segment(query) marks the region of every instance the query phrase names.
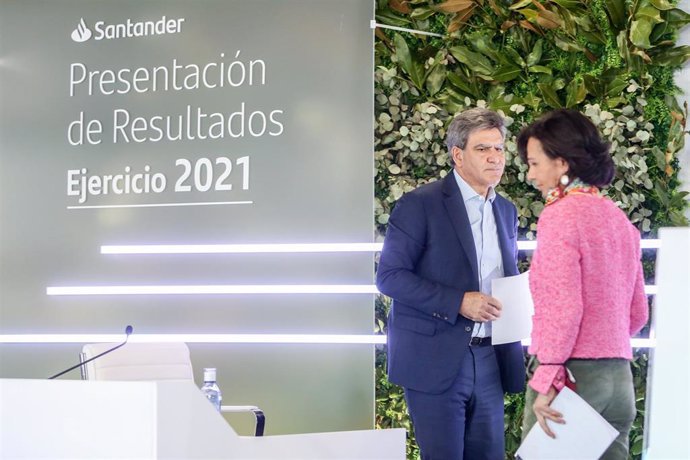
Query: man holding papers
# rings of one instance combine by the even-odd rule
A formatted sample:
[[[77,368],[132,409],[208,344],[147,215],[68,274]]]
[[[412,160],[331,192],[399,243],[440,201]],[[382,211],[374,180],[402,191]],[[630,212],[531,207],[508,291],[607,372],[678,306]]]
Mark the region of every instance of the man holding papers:
[[[601,139],[594,125],[583,114],[570,110],[555,110],[522,131],[518,139],[518,151],[529,167],[527,178],[544,194],[546,205],[539,218],[537,230],[537,247],[532,260],[529,279],[535,310],[530,351],[538,361],[527,392],[523,433],[527,434],[536,419],[546,433],[553,436],[546,420],[558,423],[569,417],[569,413],[562,414],[550,407],[556,393],[566,385],[566,380],[575,380],[578,394],[618,431],[619,435],[601,459],[628,459],[628,433],[635,416],[634,392],[629,362],[632,356],[630,338],[647,323],[648,307],[640,258],[639,232],[611,200],[601,195],[599,187],[607,186],[614,177],[615,170],[608,144]]]
[[[388,325],[388,369],[390,381],[403,387],[423,459],[501,460],[505,457],[504,436],[503,392],[522,392],[525,380],[522,346],[519,342],[492,346],[490,321],[501,315],[501,303],[491,295],[491,279],[518,274],[516,240],[517,214],[514,206],[493,191],[502,176],[505,160],[503,149],[505,130],[502,118],[492,111],[476,108],[462,113],[449,125],[446,142],[454,170],[443,179],[421,187],[405,195],[398,201],[390,219],[377,274],[377,285],[380,291],[393,299]]]

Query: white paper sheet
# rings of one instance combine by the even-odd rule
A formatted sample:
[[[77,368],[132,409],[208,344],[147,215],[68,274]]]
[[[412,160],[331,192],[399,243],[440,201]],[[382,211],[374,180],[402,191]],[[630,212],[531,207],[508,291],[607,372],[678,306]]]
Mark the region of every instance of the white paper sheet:
[[[548,437],[538,423],[534,425],[517,451],[516,456],[523,460],[595,460],[599,458],[619,434],[608,422],[579,396],[565,386],[552,402],[551,407],[561,412],[566,423],[562,425],[547,421],[550,428],[555,435],[555,439]]]
[[[532,326],[532,317],[534,313],[534,308],[528,281],[528,272],[515,276],[492,279],[492,296],[498,299],[504,306],[500,317],[492,322],[492,341],[494,345],[519,341],[530,337]]]

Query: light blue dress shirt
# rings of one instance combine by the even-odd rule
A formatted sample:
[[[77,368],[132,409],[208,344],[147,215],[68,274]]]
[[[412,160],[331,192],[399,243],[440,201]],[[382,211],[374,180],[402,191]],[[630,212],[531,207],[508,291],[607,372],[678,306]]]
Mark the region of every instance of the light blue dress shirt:
[[[455,178],[462,195],[470,224],[476,252],[480,291],[485,294],[491,295],[491,280],[495,278],[502,278],[504,274],[496,224],[492,207],[496,194],[494,188],[489,188],[486,198],[478,194],[454,169],[453,171]],[[474,337],[487,337],[491,335],[491,322],[475,323],[472,335]]]

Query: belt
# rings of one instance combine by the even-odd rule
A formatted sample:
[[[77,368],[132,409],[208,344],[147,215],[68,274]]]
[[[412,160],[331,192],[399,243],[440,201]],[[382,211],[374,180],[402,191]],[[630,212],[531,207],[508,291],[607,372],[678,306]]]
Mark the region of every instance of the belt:
[[[469,345],[472,346],[478,346],[476,347],[484,346],[488,346],[492,345],[490,336],[486,337],[472,337],[470,342]]]

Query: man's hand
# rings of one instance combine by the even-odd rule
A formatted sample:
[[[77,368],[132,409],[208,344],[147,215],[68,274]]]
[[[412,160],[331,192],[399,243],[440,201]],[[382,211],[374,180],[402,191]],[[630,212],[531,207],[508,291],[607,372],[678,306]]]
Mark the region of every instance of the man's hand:
[[[539,424],[545,433],[552,438],[555,438],[555,435],[548,426],[546,420],[551,420],[556,423],[565,424],[562,414],[550,407],[551,403],[557,394],[556,389],[552,386],[547,394],[538,394],[533,405],[533,410]]]
[[[465,292],[460,308],[460,314],[466,318],[476,322],[483,322],[495,320],[500,317],[502,306],[501,302],[497,299],[479,292]]]

